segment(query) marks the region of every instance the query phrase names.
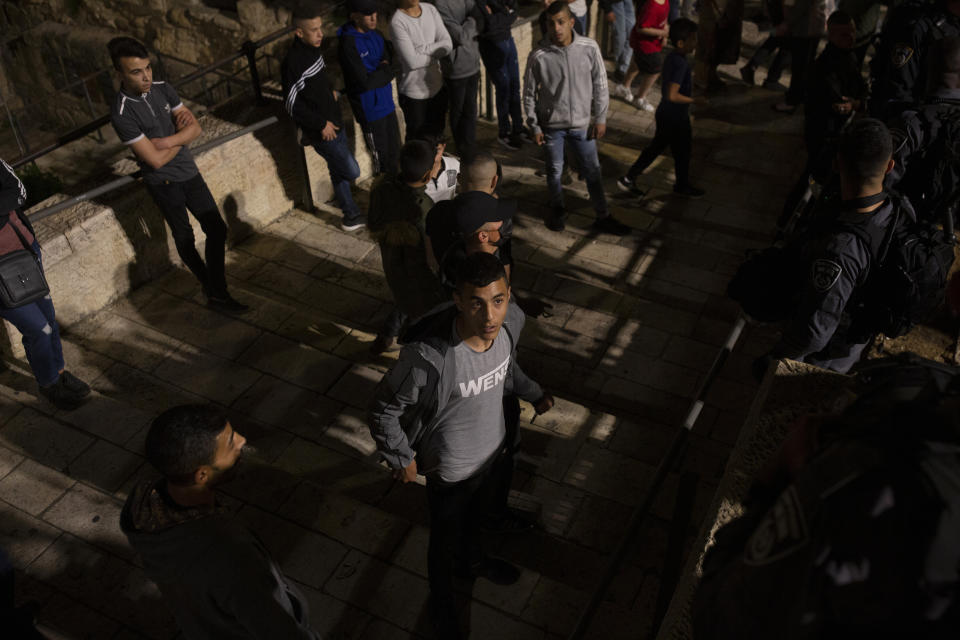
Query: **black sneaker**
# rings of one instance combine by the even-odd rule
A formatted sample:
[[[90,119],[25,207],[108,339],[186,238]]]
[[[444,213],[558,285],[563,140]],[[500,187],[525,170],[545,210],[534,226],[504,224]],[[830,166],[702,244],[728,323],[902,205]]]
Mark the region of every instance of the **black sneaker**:
[[[241,303],[228,294],[220,296],[214,296],[208,297],[208,306],[218,310],[230,313],[241,313],[249,310],[249,305]]]
[[[358,213],[357,215],[348,217],[344,216],[341,225],[342,230],[347,231],[354,231],[366,226],[367,222],[366,216]]]
[[[559,208],[554,210],[552,214],[546,219],[545,224],[547,228],[553,231],[559,232],[565,229],[566,212],[561,208]]]
[[[697,188],[690,185],[685,185],[683,186],[676,186],[672,189],[674,193],[681,196],[696,199],[705,195],[705,190]]]
[[[89,388],[85,394],[81,394],[70,390],[64,382],[64,377],[61,375],[56,382],[51,385],[45,387],[41,386],[39,390],[47,399],[59,409],[70,411],[77,408],[84,402],[85,396],[89,394]]]
[[[67,370],[64,370],[60,377],[64,386],[70,391],[80,397],[85,397],[90,394],[91,390],[88,384],[71,373]]]
[[[755,69],[749,64],[740,69],[740,74],[743,81],[749,85],[755,85]]]
[[[511,585],[516,583],[520,576],[520,569],[502,559],[486,556],[480,562],[471,566],[470,570],[472,577],[484,578],[495,584],[503,586]]]
[[[610,215],[595,221],[592,225],[592,229],[598,232],[621,236],[630,235],[632,228],[618,221]]]
[[[519,136],[512,136],[502,136],[498,137],[498,142],[503,146],[511,150],[516,151],[520,149],[522,145]]]
[[[627,192],[633,195],[640,197],[644,196],[646,192],[636,186],[635,182],[626,176],[623,176],[616,181],[617,187],[622,191]]]

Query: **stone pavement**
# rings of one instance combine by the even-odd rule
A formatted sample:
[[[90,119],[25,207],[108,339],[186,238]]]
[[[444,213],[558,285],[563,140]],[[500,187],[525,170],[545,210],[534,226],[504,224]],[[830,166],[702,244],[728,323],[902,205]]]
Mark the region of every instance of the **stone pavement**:
[[[153,416],[176,403],[213,402],[229,408],[235,426],[256,450],[238,479],[224,489],[225,501],[264,539],[286,571],[309,595],[315,626],[328,638],[383,640],[428,637],[426,568],[427,512],[421,485],[392,486],[388,471],[378,466],[363,414],[372,388],[393,359],[368,356],[367,347],[390,306],[377,249],[366,233],[342,233],[334,209],[312,215],[295,210],[228,253],[233,292],[254,307],[246,316],[230,317],[207,310],[189,273],[177,270],[64,332],[68,366],[96,389],[90,402],[74,412],[59,412],[38,398],[26,365],[13,362],[0,378],[0,545],[12,554],[17,571],[18,602],[37,601],[41,623],[66,638],[174,638],[178,632],[117,526],[119,510],[131,486],[153,475],[142,456],[143,437]],[[631,163],[653,132],[653,117],[615,100],[601,151],[612,211],[638,231],[624,239],[588,233],[592,215],[582,181],[568,187],[567,204],[572,214],[566,233],[549,232],[540,221],[546,212],[541,153],[529,146],[518,154],[499,154],[491,125],[481,125],[481,136],[505,161],[505,195],[521,200],[515,235],[515,286],[520,295],[548,303],[548,315],[528,321],[520,363],[558,397],[557,407],[536,419],[526,405],[522,423],[524,459],[514,485],[540,512],[541,532],[489,539],[494,551],[523,567],[521,580],[505,589],[478,580],[469,594],[472,638],[558,640],[570,631],[737,312],[724,297],[724,286],[747,248],[765,245],[791,177],[801,164],[799,119],[778,117],[768,109],[778,94],[735,85],[696,116],[692,176],[709,193],[699,201],[672,197],[672,159],[662,157],[641,181],[651,189],[642,201],[618,196],[612,181]],[[749,330],[714,385],[679,468],[671,474],[587,637],[645,638],[670,595],[684,554],[704,515],[755,390],[748,365],[769,338]]]

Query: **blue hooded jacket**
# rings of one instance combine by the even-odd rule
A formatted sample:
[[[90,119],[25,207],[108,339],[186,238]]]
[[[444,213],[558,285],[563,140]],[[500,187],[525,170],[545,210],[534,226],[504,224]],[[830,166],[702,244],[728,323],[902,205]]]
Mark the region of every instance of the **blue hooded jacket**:
[[[361,125],[378,120],[396,111],[393,100],[392,81],[394,77],[392,48],[377,30],[360,32],[352,22],[347,22],[337,30],[339,59],[344,79],[346,92],[356,118]]]

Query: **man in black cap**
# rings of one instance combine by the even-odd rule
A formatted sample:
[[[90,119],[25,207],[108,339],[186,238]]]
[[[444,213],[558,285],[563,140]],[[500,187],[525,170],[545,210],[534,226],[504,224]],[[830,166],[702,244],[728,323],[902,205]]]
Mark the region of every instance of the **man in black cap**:
[[[400,135],[393,95],[392,82],[395,75],[393,67],[393,48],[377,29],[377,0],[349,0],[348,5],[350,19],[338,29],[338,56],[344,79],[345,89],[355,117],[362,128],[365,142],[375,161],[375,173],[396,172],[400,143]]]
[[[508,279],[511,273],[512,257],[510,249],[510,234],[516,202],[499,200],[496,193],[500,175],[497,161],[489,152],[480,151],[462,166],[462,193],[452,200],[440,202],[433,206],[426,218],[427,249],[428,259],[435,268],[442,284],[450,289],[454,286],[455,276],[459,263],[468,255],[478,252],[495,254],[505,266]]]
[[[433,203],[425,192],[425,185],[440,171],[442,150],[423,140],[414,139],[405,143],[400,152],[398,174],[386,174],[377,179],[371,190],[368,214],[370,231],[379,244],[385,277],[394,297],[395,307],[370,349],[371,353],[378,354],[390,349],[406,323],[418,318],[437,306],[447,301],[448,297],[428,264],[425,243],[425,218]]]

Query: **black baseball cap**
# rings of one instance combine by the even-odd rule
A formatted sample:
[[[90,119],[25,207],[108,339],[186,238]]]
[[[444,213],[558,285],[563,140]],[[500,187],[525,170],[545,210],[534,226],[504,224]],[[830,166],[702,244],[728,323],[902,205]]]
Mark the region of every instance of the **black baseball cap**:
[[[502,200],[480,191],[471,191],[460,195],[454,200],[456,225],[459,232],[464,237],[474,234],[484,225],[493,222],[505,222],[511,218],[516,210],[516,202],[511,200]]]
[[[350,13],[359,13],[365,15],[369,15],[378,12],[376,0],[348,0],[348,8]]]

